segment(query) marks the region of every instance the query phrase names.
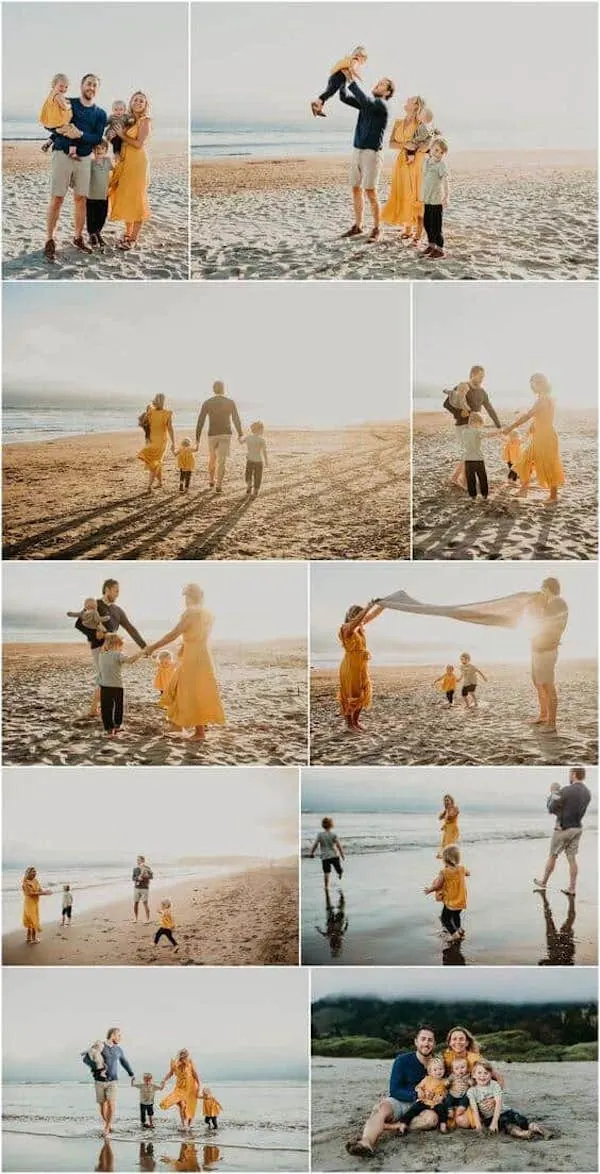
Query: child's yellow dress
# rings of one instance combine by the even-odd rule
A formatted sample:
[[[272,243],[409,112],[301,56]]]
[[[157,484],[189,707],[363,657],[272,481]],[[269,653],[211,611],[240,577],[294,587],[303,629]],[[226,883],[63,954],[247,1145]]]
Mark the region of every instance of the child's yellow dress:
[[[37,879],[24,879],[22,883],[22,889],[24,896],[23,913],[22,920],[24,928],[37,934],[40,930],[40,915],[39,911],[40,897],[42,890],[40,883]]]
[[[222,1111],[222,1107],[216,1098],[211,1095],[203,1094],[203,1115],[206,1117],[217,1117]]]
[[[507,463],[514,465],[520,456],[521,452],[521,442],[519,436],[509,437],[504,445],[503,454],[503,460]]]
[[[456,675],[453,671],[452,673],[445,673],[439,682],[438,687],[440,692],[445,692],[455,691],[457,686],[457,679]]]
[[[154,688],[163,693],[169,684],[173,676],[176,667],[174,661],[171,660],[167,661],[158,661],[156,672],[154,679]]]
[[[347,55],[333,65],[330,71],[330,76],[341,71],[355,70],[353,63],[355,59],[351,55]],[[365,64],[366,57],[361,60],[361,64]]]
[[[195,1116],[198,1100],[198,1088],[191,1060],[178,1061],[172,1058],[170,1066],[169,1076],[176,1076],[175,1088],[160,1103],[160,1108],[164,1110],[180,1103],[184,1108],[186,1117],[191,1120]]]
[[[177,466],[180,471],[190,472],[195,469],[195,455],[191,448],[181,448],[177,454]]]
[[[339,672],[339,692],[338,696],[342,712],[345,717],[351,716],[362,709],[369,708],[372,700],[372,687],[368,669],[369,654],[364,631],[356,629],[348,636],[344,636],[342,627],[339,633],[339,638],[344,648],[344,655]]]
[[[175,924],[174,915],[172,909],[166,910],[160,909],[160,924],[161,928],[172,930],[175,928]]]
[[[47,129],[51,130],[67,124],[71,122],[73,117],[71,105],[68,99],[64,99],[66,105],[66,109],[62,107],[55,98],[49,95],[44,102],[39,115],[39,122]]]

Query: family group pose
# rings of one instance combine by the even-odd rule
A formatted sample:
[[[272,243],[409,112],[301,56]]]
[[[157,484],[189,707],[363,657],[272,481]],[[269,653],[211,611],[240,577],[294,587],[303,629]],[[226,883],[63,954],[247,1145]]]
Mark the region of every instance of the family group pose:
[[[74,214],[74,246],[85,254],[104,250],[107,244],[102,234],[106,221],[121,222],[125,229],[117,247],[129,251],[138,243],[143,223],[150,217],[147,193],[149,179],[146,146],[151,130],[150,103],[146,93],[135,91],[127,102],[119,98],[112,102],[110,116],[96,102],[101,78],[90,72],[81,78],[78,97],[68,97],[69,79],[64,73],[56,73],[52,79],[50,90],[39,113],[39,121],[51,134],[42,149],[51,153],[50,198],[47,215],[47,228],[44,254],[48,262],[53,263],[57,255],[56,235],[63,204],[69,190],[73,192]]]
[[[325,103],[337,93],[343,104],[358,110],[350,175],[354,215],[353,225],[342,236],[352,240],[364,236],[365,195],[370,207],[373,225],[366,244],[376,244],[381,238],[381,224],[398,227],[403,246],[414,247],[417,256],[433,260],[444,258],[443,216],[449,202],[448,144],[434,125],[434,115],[422,96],[412,96],[404,104],[404,117],[394,122],[388,144],[396,154],[389,195],[382,210],[378,190],[383,164],[384,141],[389,115],[388,103],[395,93],[395,83],[388,77],[380,78],[369,94],[359,85],[361,69],[369,58],[364,46],[358,46],[333,66],[325,90],[311,103],[312,115],[325,117]]]

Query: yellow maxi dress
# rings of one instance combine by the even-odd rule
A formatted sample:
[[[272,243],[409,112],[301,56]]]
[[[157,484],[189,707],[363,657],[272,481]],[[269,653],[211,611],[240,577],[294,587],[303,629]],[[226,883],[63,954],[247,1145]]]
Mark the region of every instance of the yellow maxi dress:
[[[392,173],[390,194],[381,214],[381,219],[385,224],[416,228],[418,217],[423,215],[423,206],[419,198],[424,154],[418,151],[413,157],[413,162],[409,163],[403,147],[412,141],[418,125],[415,119],[404,119],[395,121],[390,141],[400,145]]]
[[[458,817],[460,813],[458,809],[454,807],[453,814],[446,814],[442,823],[441,834],[441,848],[443,849],[452,845],[458,842],[460,835],[458,824]]]
[[[165,710],[170,721],[177,727],[182,729],[209,724],[225,725],[225,717],[211,655],[207,645],[214,618],[207,610],[199,606],[187,608],[183,616],[185,624],[181,657],[178,661],[173,675],[164,692],[160,703]]]
[[[545,489],[554,489],[564,485],[566,479],[560,455],[559,439],[554,427],[555,402],[549,398],[541,402],[533,418],[527,445],[517,460],[513,463],[513,468],[520,481],[525,484],[529,482],[534,474],[538,484]]]
[[[127,129],[122,140],[120,159],[114,169],[109,186],[109,220],[128,223],[141,222],[151,217],[147,198],[148,180],[148,159],[145,147],[139,149],[128,145],[127,140],[137,139],[141,121]]]
[[[37,879],[24,879],[22,882],[22,889],[24,896],[22,923],[27,930],[39,933],[41,928],[39,907],[42,890],[40,883]]]
[[[342,628],[338,635],[344,649],[344,653],[339,672],[339,692],[338,696],[342,712],[345,717],[351,717],[359,711],[370,707],[372,698],[372,687],[368,668],[369,654],[364,631],[358,627],[349,636],[345,636]]]
[[[150,430],[150,437],[141,451],[136,455],[144,463],[150,472],[156,473],[161,470],[168,441],[168,428],[172,418],[172,411],[152,407],[148,414]]]
[[[175,1105],[181,1104],[184,1108],[185,1116],[192,1121],[196,1113],[198,1101],[198,1088],[194,1074],[194,1068],[191,1060],[179,1061],[172,1059],[170,1066],[169,1077],[175,1076],[176,1080],[175,1087],[160,1103],[160,1109],[165,1110]]]

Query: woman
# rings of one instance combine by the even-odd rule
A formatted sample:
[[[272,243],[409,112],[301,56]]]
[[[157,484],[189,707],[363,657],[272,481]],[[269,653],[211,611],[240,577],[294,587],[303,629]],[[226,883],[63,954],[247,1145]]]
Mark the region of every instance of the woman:
[[[122,141],[120,158],[114,170],[109,189],[110,211],[110,221],[125,221],[125,233],[118,247],[127,250],[131,249],[138,240],[142,224],[150,215],[147,197],[148,179],[148,162],[145,145],[150,133],[151,126],[149,102],[147,96],[139,90],[131,98],[128,110],[128,125],[114,131]]]
[[[175,1086],[170,1094],[160,1102],[160,1109],[165,1110],[177,1104],[179,1112],[181,1125],[184,1130],[189,1130],[195,1116],[199,1097],[201,1093],[201,1082],[189,1053],[186,1049],[181,1049],[177,1054],[176,1058],[171,1060],[169,1071],[163,1080],[163,1084],[175,1076]]]
[[[363,626],[379,616],[384,609],[371,601],[365,608],[355,604],[349,608],[338,634],[344,649],[344,653],[339,672],[339,697],[342,713],[346,720],[347,728],[354,731],[362,731],[359,720],[362,710],[371,706],[372,688],[368,668],[369,655]]]
[[[558,488],[565,484],[565,475],[560,456],[558,436],[554,428],[555,401],[551,392],[551,387],[546,377],[541,374],[534,374],[530,381],[530,386],[537,399],[530,411],[517,418],[510,427],[503,429],[505,435],[531,420],[529,443],[514,464],[513,468],[523,488],[527,489],[534,473],[540,486],[550,491],[546,504],[556,504],[558,497]]]
[[[411,239],[416,241],[417,228],[419,217],[423,215],[423,206],[420,200],[421,179],[423,163],[423,147],[418,148],[416,154],[408,156],[406,146],[412,141],[418,126],[417,117],[426,104],[422,97],[416,96],[406,100],[404,105],[405,117],[396,121],[392,129],[389,144],[390,148],[398,152],[392,175],[390,194],[382,212],[381,220],[388,225],[398,225],[404,228],[401,239],[406,240]]]
[[[33,867],[29,867],[24,874],[21,887],[24,895],[23,914],[22,919],[26,932],[26,944],[38,944],[40,940],[39,935],[41,930],[39,904],[41,895],[52,895],[50,890],[43,890],[37,876],[37,870]]]
[[[225,719],[214,668],[207,641],[215,618],[203,607],[204,592],[197,584],[189,584],[183,591],[186,608],[177,626],[160,640],[145,649],[145,655],[150,656],[159,649],[182,637],[183,643],[182,653],[174,673],[161,698],[161,703],[173,725],[179,729],[195,728],[190,741],[204,741],[206,734],[207,724],[225,725]]]
[[[172,419],[172,411],[165,409],[165,394],[159,393],[154,398],[150,407],[145,414],[146,425],[148,430],[146,443],[143,449],[136,455],[145,464],[149,472],[148,493],[152,492],[155,481],[158,486],[162,488],[162,467],[169,437],[171,441],[171,452],[175,453],[175,440]]]
[[[437,854],[437,858],[442,858],[442,853],[445,848],[458,842],[460,835],[458,825],[458,817],[460,812],[453,798],[450,794],[446,794],[443,799],[443,809],[437,818],[442,821],[441,827],[441,839],[440,848]]]

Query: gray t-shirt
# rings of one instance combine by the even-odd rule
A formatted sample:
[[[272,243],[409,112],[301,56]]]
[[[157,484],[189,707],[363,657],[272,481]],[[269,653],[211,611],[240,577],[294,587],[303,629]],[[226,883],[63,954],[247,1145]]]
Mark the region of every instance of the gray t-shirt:
[[[482,437],[483,428],[468,424],[460,430],[459,437],[462,453],[465,461],[482,461],[484,458],[482,447]]]
[[[100,686],[117,688],[123,687],[122,670],[122,664],[128,659],[121,653],[113,650],[107,651],[101,650],[98,657],[99,682]]]
[[[88,198],[94,200],[107,200],[110,172],[112,168],[112,164],[109,158],[106,156],[99,159],[92,159]]]
[[[316,837],[319,851],[322,859],[329,859],[337,857],[336,847],[339,843],[337,835],[333,831],[321,830]]]
[[[488,1114],[482,1114],[481,1103],[490,1098],[495,1098],[499,1097],[502,1102],[503,1091],[499,1083],[492,1078],[486,1086],[476,1085],[469,1088],[467,1095],[470,1102],[478,1106],[481,1115],[485,1115],[487,1120],[493,1116],[493,1111]]]
[[[437,161],[428,155],[424,157],[421,184],[421,201],[425,204],[441,205],[443,197],[443,181],[448,175],[448,169],[444,159]]]

